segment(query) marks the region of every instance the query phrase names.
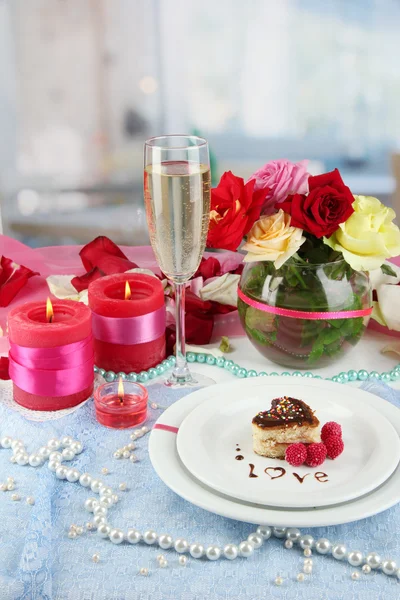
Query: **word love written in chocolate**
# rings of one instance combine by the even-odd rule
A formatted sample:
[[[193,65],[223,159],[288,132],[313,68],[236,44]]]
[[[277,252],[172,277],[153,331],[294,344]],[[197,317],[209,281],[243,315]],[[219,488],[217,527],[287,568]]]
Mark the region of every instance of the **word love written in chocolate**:
[[[287,473],[285,468],[279,467],[267,467],[264,469],[264,473],[269,476],[271,480],[278,479],[286,475]],[[317,471],[312,475],[316,480],[321,483],[325,483],[329,481],[328,476],[325,472]],[[300,484],[302,484],[306,478],[312,474],[308,473],[302,476],[294,472],[291,474],[297,479]],[[249,478],[258,478],[258,475],[254,472],[255,467],[254,464],[249,463],[250,470],[249,473]]]

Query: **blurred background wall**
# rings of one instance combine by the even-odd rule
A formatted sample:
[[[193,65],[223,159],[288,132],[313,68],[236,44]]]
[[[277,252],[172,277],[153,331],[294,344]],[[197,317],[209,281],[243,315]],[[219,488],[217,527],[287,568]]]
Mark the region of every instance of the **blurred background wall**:
[[[163,133],[197,132],[209,139],[214,160],[214,182],[227,168],[245,178],[271,158],[308,159],[313,173],[338,167],[353,192],[377,195],[384,202],[396,204],[396,175],[400,176],[400,70],[397,63],[400,52],[400,0],[193,0],[0,0],[0,201],[3,232],[33,246],[87,242],[97,234],[107,234],[118,243],[143,244],[147,242],[142,193],[142,146],[146,137]]]

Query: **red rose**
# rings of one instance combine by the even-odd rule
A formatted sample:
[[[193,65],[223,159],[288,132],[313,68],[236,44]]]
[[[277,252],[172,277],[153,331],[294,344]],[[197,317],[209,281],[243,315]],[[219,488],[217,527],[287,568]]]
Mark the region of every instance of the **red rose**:
[[[217,276],[221,275],[221,267],[220,263],[216,258],[212,257],[207,258],[207,259],[203,257],[197,270],[193,278],[201,276],[205,280]]]
[[[266,192],[265,188],[254,192],[255,180],[253,179],[245,184],[243,179],[235,176],[229,171],[224,173],[217,187],[211,190],[211,204],[210,221],[207,242],[207,246],[211,248],[221,248],[236,251],[244,237],[259,217]]]
[[[317,176],[310,176],[308,180],[309,190],[309,195],[297,194],[291,195],[278,206],[291,216],[291,225],[302,229],[318,238],[331,236],[338,228],[340,224],[346,221],[354,211],[353,207],[354,197],[350,190],[344,183],[337,168],[331,172]]]
[[[25,285],[30,278],[39,274],[24,266],[16,264],[11,259],[1,255],[0,260],[0,307],[5,307],[9,305],[14,298]]]

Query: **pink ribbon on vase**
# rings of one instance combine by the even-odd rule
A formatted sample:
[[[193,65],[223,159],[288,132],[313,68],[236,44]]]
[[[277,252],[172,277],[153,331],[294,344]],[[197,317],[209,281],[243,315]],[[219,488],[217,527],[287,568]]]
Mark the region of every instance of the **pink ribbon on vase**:
[[[93,381],[94,375],[93,367],[94,363],[93,336],[91,335],[78,342],[52,348],[29,348],[10,342],[9,363],[9,374],[16,386],[29,393],[47,397],[60,397],[75,394],[89,387]]]
[[[373,307],[358,310],[336,311],[332,312],[302,311],[282,308],[275,306],[271,306],[255,300],[247,296],[242,290],[238,289],[238,297],[244,302],[250,306],[261,311],[266,312],[280,316],[292,318],[313,320],[342,319],[355,318],[368,316],[372,313]]]
[[[95,339],[113,344],[130,345],[139,344],[152,341],[159,338],[165,333],[166,323],[166,312],[165,305],[156,310],[141,316],[125,317],[108,317],[92,312],[92,330]]]

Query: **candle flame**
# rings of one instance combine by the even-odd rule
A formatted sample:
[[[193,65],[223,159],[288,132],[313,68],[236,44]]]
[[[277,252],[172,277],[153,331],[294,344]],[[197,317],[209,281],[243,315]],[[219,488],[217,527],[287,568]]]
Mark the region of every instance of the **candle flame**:
[[[125,286],[125,299],[130,299],[131,297],[131,289],[128,281],[126,281]]]
[[[124,396],[124,389],[123,382],[122,378],[119,379],[118,388],[118,392],[117,392],[119,400],[121,405],[123,404]]]
[[[51,298],[47,298],[46,307],[46,319],[48,323],[52,323],[53,318],[54,314],[52,303],[50,299]]]

